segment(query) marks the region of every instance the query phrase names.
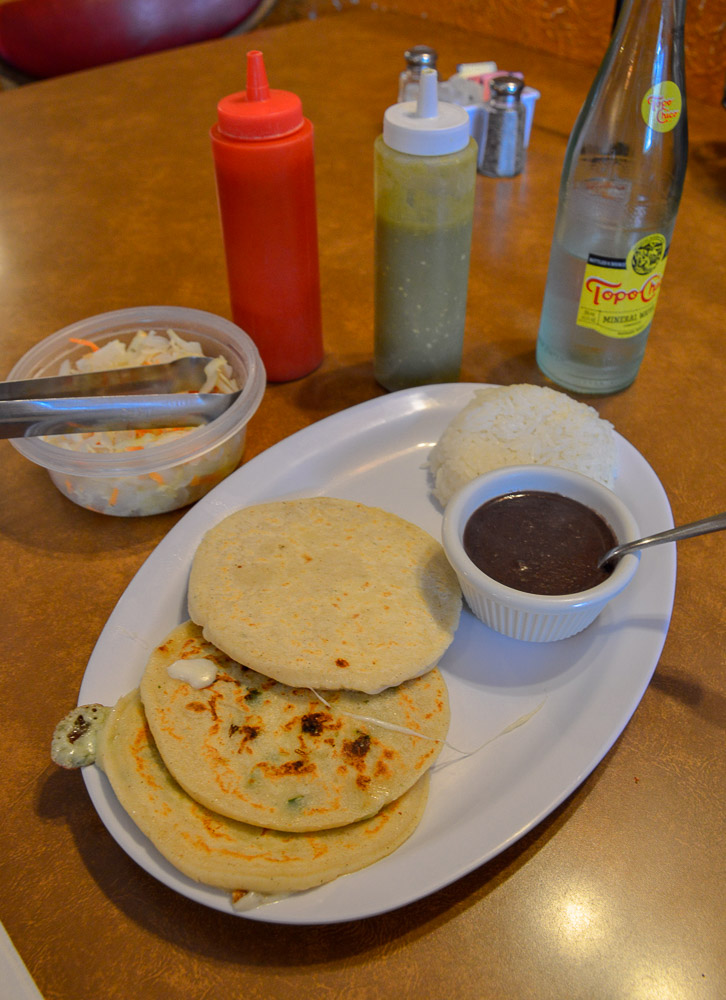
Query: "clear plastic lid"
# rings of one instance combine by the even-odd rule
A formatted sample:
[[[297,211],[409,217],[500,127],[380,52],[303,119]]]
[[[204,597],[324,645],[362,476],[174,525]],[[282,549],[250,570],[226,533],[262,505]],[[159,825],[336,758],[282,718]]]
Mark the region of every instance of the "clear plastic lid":
[[[422,156],[436,156],[458,152],[466,147],[470,138],[470,121],[467,112],[460,106],[438,100],[437,84],[438,80],[436,69],[422,68],[417,101],[404,102],[389,107],[384,114],[383,139],[386,145],[400,152]]]

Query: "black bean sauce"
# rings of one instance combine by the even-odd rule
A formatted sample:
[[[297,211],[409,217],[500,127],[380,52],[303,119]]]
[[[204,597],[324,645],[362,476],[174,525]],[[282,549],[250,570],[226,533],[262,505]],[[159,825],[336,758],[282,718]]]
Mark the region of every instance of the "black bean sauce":
[[[546,595],[564,595],[586,590],[602,582],[610,575],[611,569],[599,569],[596,564],[601,555],[617,544],[614,533],[602,517],[586,505],[555,493],[533,490],[509,493],[486,502],[471,515],[464,530],[463,543],[467,555],[484,573],[501,583],[527,593]]]

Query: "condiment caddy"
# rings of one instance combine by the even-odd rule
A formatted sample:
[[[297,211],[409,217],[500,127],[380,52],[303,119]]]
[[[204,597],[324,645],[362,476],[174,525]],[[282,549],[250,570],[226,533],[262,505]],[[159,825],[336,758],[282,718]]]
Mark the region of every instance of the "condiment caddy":
[[[521,173],[530,139],[536,104],[541,95],[539,91],[527,85],[521,72],[499,69],[494,61],[459,64],[455,73],[446,80],[438,80],[438,100],[458,104],[468,113],[470,124],[470,134],[477,142],[479,153],[477,168],[480,173],[492,177],[511,177]],[[398,103],[417,99],[422,69],[437,69],[437,51],[428,45],[416,45],[405,51],[406,69],[399,74]],[[506,85],[496,84],[503,79],[508,80]],[[512,80],[521,81],[519,86],[513,85]]]

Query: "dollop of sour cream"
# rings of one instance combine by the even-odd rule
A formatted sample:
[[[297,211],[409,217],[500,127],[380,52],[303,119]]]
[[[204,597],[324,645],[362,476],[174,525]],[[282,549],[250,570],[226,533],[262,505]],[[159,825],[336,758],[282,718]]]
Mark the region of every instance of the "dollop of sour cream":
[[[209,686],[214,683],[217,675],[217,664],[207,658],[189,658],[174,661],[167,669],[168,675],[173,678],[185,682],[195,689],[201,689]]]

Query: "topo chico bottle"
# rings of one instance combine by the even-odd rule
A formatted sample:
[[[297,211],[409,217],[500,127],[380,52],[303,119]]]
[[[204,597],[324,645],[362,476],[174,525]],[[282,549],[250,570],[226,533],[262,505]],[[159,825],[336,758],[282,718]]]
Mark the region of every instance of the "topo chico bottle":
[[[537,345],[537,362],[542,372],[560,386],[580,393],[603,394],[623,389],[635,379],[643,357],[665,267],[685,175],[688,145],[685,94],[683,37],[685,0],[625,0],[610,45],[573,129],[566,152]]]

